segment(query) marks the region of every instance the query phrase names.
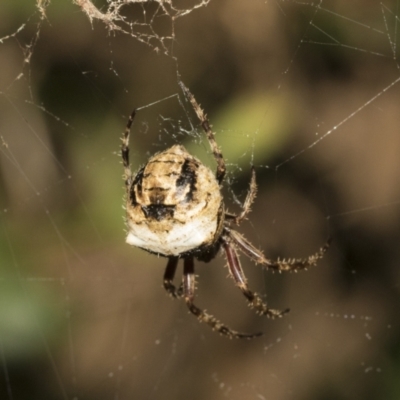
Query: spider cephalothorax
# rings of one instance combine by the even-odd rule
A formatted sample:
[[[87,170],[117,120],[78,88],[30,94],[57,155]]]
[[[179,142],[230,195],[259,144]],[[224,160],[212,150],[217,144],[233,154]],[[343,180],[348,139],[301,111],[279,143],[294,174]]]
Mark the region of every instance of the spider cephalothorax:
[[[188,89],[181,82],[181,88],[193,107],[205,132],[217,164],[216,175],[199,160],[188,153],[182,145],[176,145],[151,157],[145,165],[134,176],[131,171],[129,160],[129,134],[136,112],[135,110],[130,117],[122,139],[122,156],[125,172],[126,206],[128,234],[126,241],[130,244],[157,255],[167,257],[168,261],[164,276],[164,287],[171,296],[184,299],[189,309],[201,322],[205,322],[220,333],[232,338],[254,338],[261,333],[249,334],[241,333],[230,329],[211,315],[200,309],[193,303],[195,287],[194,258],[207,262],[214,258],[220,249],[224,249],[230,274],[250,305],[259,314],[273,318],[280,317],[290,310],[281,311],[269,308],[257,293],[252,292],[249,288],[238,258],[237,250],[241,251],[255,262],[272,269],[280,271],[295,271],[315,265],[318,259],[322,258],[329,245],[329,241],[315,254],[305,259],[297,259],[272,261],[267,258],[238,232],[231,228],[233,224],[238,225],[248,214],[256,193],[255,169],[252,168],[250,187],[243,206],[242,212],[238,215],[225,212],[221,188],[226,169],[225,162],[206,116]],[[184,267],[182,283],[178,289],[174,286],[173,282],[179,258],[183,259]]]

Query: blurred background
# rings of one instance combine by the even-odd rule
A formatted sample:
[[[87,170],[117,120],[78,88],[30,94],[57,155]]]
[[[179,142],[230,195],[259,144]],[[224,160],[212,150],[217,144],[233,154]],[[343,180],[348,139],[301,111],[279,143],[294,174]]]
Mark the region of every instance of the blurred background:
[[[0,399],[316,399],[398,399],[400,395],[399,286],[400,240],[400,142],[399,5],[397,1],[343,0],[311,2],[283,1],[92,1],[2,0],[0,7]],[[207,264],[196,262],[198,278],[196,303],[232,328],[246,332],[265,332],[263,337],[251,341],[227,340],[190,316],[183,302],[170,299],[161,286],[166,261],[125,244],[122,167],[119,152],[120,138],[133,107],[140,107],[131,135],[131,164],[135,170],[151,155],[178,142],[214,169],[214,161],[194,114],[180,92],[179,79],[188,86],[210,118],[229,168],[223,192],[229,211],[237,212],[245,197],[252,163],[257,169],[258,194],[248,221],[239,230],[268,257],[303,258],[317,251],[331,235],[333,244],[317,267],[297,274],[271,274],[244,257],[240,257],[250,285],[274,308],[291,308],[291,313],[276,322],[259,317],[250,309],[230,278],[222,255]]]

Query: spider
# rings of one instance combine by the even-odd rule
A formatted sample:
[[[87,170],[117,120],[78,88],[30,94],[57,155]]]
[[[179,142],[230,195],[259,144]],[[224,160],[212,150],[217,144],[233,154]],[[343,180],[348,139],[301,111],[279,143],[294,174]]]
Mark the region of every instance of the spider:
[[[207,138],[217,165],[215,174],[198,159],[188,153],[182,145],[175,145],[152,156],[144,166],[135,174],[131,172],[129,157],[129,140],[131,128],[136,114],[136,108],[131,114],[122,138],[121,152],[123,164],[126,195],[126,222],[128,230],[126,242],[156,255],[168,258],[167,264],[163,279],[163,285],[170,297],[183,299],[189,310],[199,321],[207,324],[214,330],[230,338],[244,338],[249,339],[262,335],[262,333],[242,333],[231,329],[214,317],[194,304],[195,288],[195,276],[194,259],[205,262],[211,261],[221,249],[225,252],[229,273],[249,304],[258,314],[273,318],[283,317],[290,309],[283,310],[271,309],[256,292],[250,290],[238,257],[238,250],[255,262],[261,264],[268,269],[280,271],[297,271],[316,265],[317,260],[321,259],[329,246],[330,240],[316,253],[304,259],[269,260],[242,235],[231,227],[239,224],[246,219],[257,192],[255,168],[251,168],[250,186],[240,214],[231,214],[225,210],[221,189],[226,171],[225,162],[207,117],[187,87],[181,81],[180,85],[185,97],[191,104],[198,118]],[[177,288],[173,282],[179,259],[183,259],[183,275],[181,285]]]

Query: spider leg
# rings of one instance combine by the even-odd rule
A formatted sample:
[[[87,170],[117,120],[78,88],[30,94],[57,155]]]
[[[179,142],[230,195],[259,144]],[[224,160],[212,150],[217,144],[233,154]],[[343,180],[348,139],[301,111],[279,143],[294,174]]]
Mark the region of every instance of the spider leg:
[[[128,191],[130,187],[132,179],[132,173],[130,168],[129,153],[129,142],[130,130],[136,114],[136,109],[134,109],[130,116],[127,124],[122,138],[121,153],[123,162],[124,170],[124,177],[126,189]]]
[[[206,115],[192,94],[182,81],[180,81],[179,84],[182,90],[186,97],[190,102],[195,112],[206,135],[208,140],[214,157],[217,163],[217,167],[216,178],[219,184],[221,184],[224,178],[226,172],[226,168],[224,159],[221,151],[215,139],[215,135],[211,128],[209,121]]]
[[[225,231],[228,231],[228,234],[231,239],[243,253],[256,262],[261,264],[267,268],[270,268],[279,271],[295,271],[307,269],[309,267],[316,266],[318,260],[322,258],[329,247],[331,242],[331,238],[328,239],[324,246],[321,247],[318,252],[304,259],[279,259],[274,261],[266,258],[262,252],[256,248],[237,231],[225,228]]]
[[[180,298],[182,295],[182,288],[181,286],[178,290],[173,283],[173,281],[176,271],[178,264],[179,258],[177,257],[169,257],[168,260],[163,279],[163,284],[164,288],[171,297],[176,298]]]
[[[251,291],[248,286],[247,281],[241,266],[236,250],[228,240],[224,239],[223,243],[223,247],[225,251],[228,263],[228,266],[231,277],[233,278],[236,284],[248,301],[250,307],[255,309],[256,312],[260,315],[264,315],[270,318],[282,317],[285,313],[289,312],[289,309],[283,310],[284,311],[269,308],[266,303],[264,303],[260,296],[256,293]]]
[[[246,218],[248,214],[251,210],[251,206],[254,201],[257,191],[256,178],[255,169],[253,165],[251,168],[251,176],[250,185],[242,208],[242,212],[238,215],[233,214],[229,213],[225,213],[225,216],[227,219],[234,220],[235,224],[238,225],[242,222],[242,220]]]
[[[213,316],[209,314],[205,311],[198,308],[193,302],[194,301],[195,285],[194,262],[193,257],[188,257],[184,259],[183,290],[183,296],[189,310],[194,315],[195,315],[200,322],[204,322],[217,332],[230,338],[241,338],[250,339],[262,335],[262,333],[248,334],[242,333],[232,330],[218,320]]]

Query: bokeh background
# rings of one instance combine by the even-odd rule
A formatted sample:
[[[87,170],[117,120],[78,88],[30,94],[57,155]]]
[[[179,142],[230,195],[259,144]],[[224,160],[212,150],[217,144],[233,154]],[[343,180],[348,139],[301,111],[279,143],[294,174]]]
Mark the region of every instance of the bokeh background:
[[[399,5],[397,1],[343,0],[311,2],[282,1],[134,2],[2,0],[0,8],[0,398],[5,399],[355,399],[400,398],[399,284],[400,243],[400,148]],[[208,114],[229,167],[224,193],[230,211],[238,210],[247,190],[252,162],[257,167],[258,195],[249,219],[240,230],[269,257],[308,257],[332,235],[332,246],[317,267],[298,274],[273,274],[241,257],[251,287],[263,295],[273,308],[291,308],[291,313],[277,322],[263,319],[250,310],[230,279],[222,255],[208,264],[197,263],[198,280],[197,303],[233,328],[250,332],[262,330],[266,335],[254,341],[232,341],[219,336],[188,314],[183,302],[169,300],[161,286],[166,260],[125,245],[122,168],[119,155],[120,137],[132,108],[140,107],[131,140],[132,168],[137,168],[150,154],[180,142],[213,168],[213,160],[195,117],[180,92],[178,81],[182,78]]]

